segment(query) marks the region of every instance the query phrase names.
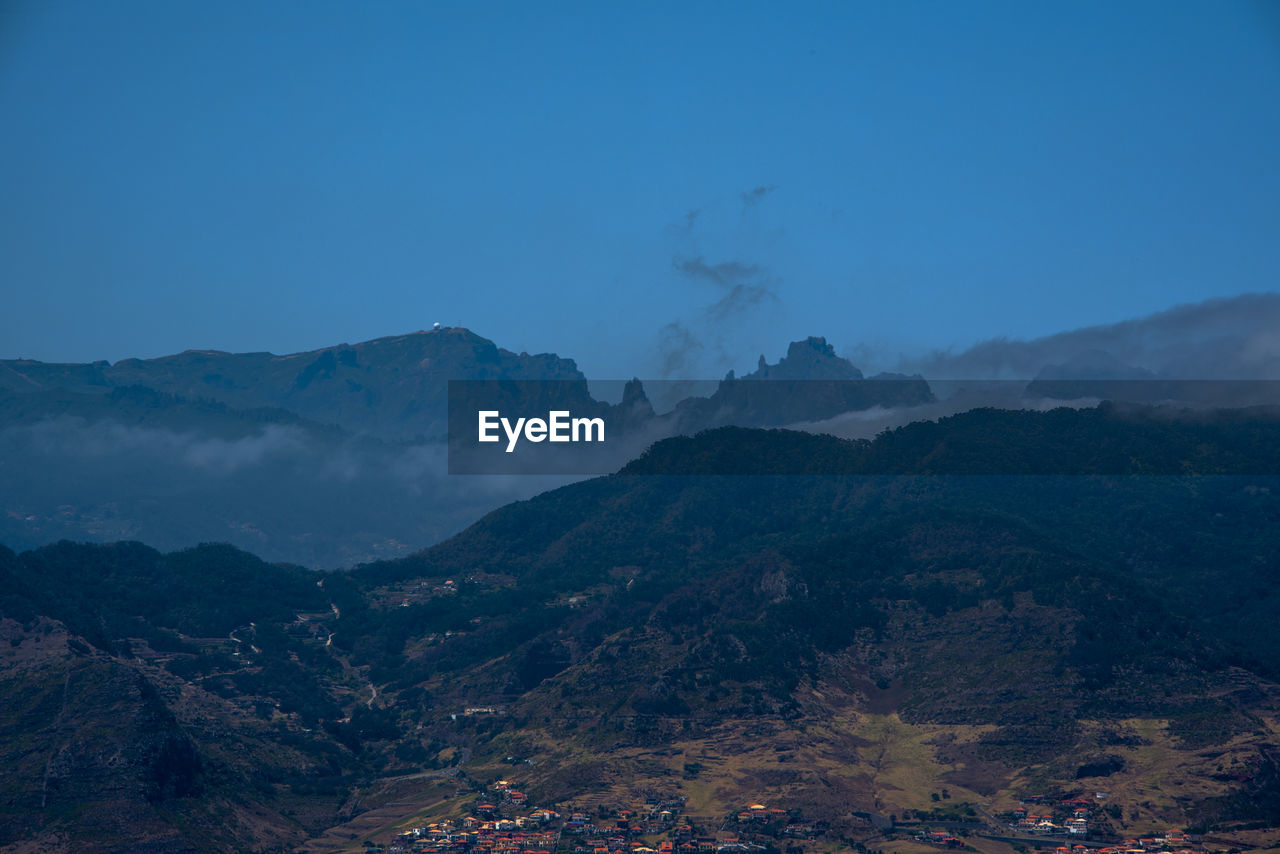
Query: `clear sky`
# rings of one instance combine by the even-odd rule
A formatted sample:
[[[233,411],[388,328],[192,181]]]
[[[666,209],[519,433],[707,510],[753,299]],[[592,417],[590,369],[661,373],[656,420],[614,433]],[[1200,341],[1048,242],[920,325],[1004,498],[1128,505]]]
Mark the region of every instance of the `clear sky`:
[[[916,350],[1109,322],[1215,296],[1280,289],[1280,5],[1273,2],[707,2],[257,2],[3,0],[0,8],[0,356],[74,361],[160,355],[189,348],[291,352],[429,327],[462,324],[513,350],[559,351],[596,376],[712,375],[782,353],[789,339],[825,334],[839,349]]]

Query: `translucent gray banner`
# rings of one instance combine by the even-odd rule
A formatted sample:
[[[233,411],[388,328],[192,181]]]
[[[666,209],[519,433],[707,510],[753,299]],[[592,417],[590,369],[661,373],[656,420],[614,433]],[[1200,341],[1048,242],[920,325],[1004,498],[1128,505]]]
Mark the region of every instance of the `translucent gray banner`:
[[[449,386],[449,473],[601,475],[622,470],[650,474],[904,474],[1128,474],[1275,473],[1280,437],[1280,383],[1267,381],[1147,380],[926,381],[918,377],[894,376],[852,380],[595,381],[450,381]],[[730,428],[788,429],[796,436],[736,431]]]

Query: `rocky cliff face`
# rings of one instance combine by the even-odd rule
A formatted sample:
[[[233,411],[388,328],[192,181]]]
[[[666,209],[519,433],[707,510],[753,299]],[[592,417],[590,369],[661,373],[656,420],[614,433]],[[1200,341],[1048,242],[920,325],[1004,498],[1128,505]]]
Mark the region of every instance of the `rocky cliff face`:
[[[836,355],[834,349],[824,337],[809,337],[803,341],[791,342],[786,355],[775,365],[769,365],[762,354],[759,359],[757,370],[746,375],[741,379],[801,380],[858,380],[863,378],[862,372],[847,360]]]
[[[241,740],[247,735],[243,720],[227,705],[192,685],[184,685],[158,668],[102,653],[69,633],[58,621],[40,618],[24,623],[0,618],[0,691],[7,700],[0,714],[0,828],[0,850],[37,850],[46,852],[190,852],[205,850],[261,850],[294,843],[306,836],[303,827],[246,796],[252,788],[254,771],[270,773],[259,748]]]
[[[96,652],[69,635],[60,624],[41,618],[25,628],[8,618],[0,624],[3,652],[0,656],[0,675],[7,700],[3,714],[0,764],[5,765],[0,843],[9,844],[25,836],[39,839],[53,851],[81,843],[81,833],[96,837],[94,850],[192,850],[189,842],[156,813],[172,800],[197,796],[202,792],[200,760],[194,745],[151,685],[131,666]],[[55,836],[42,836],[41,830],[51,822],[59,829]],[[62,819],[72,816],[80,832],[70,832]]]
[[[790,344],[786,355],[776,365],[769,365],[762,354],[757,370],[740,378],[730,373],[709,398],[690,398],[676,407],[680,433],[728,425],[758,427],[775,427],[827,419],[846,412],[866,410],[877,406],[887,408],[919,405],[934,400],[927,381],[919,377],[888,376],[865,379],[861,371],[836,353],[824,337],[812,337]]]

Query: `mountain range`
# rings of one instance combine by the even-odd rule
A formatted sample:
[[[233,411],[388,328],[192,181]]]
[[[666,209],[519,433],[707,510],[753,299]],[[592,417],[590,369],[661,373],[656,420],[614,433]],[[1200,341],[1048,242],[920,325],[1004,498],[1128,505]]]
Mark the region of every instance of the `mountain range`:
[[[163,553],[139,544],[58,544],[0,556],[4,712],[0,722],[0,851],[342,850],[389,841],[407,824],[468,814],[500,778],[515,781],[533,804],[606,810],[657,795],[684,799],[686,813],[717,821],[757,801],[804,817],[819,845],[884,846],[899,822],[1007,812],[1023,801],[1105,790],[1108,809],[1093,832],[1118,839],[1176,825],[1242,840],[1280,822],[1279,646],[1273,632],[1280,510],[1275,411],[1175,415],[1155,407],[1108,407],[1013,413],[988,409],[888,432],[869,444],[789,431],[724,428],[662,442],[620,473],[569,485],[502,508],[426,552],[324,574],[265,562],[226,545]],[[787,475],[797,459],[817,459],[841,474]],[[748,475],[719,473],[742,456],[765,461]]]
[[[514,354],[464,328],[446,328],[281,356],[268,353],[229,353],[218,351],[190,351],[155,359],[125,359],[115,363],[51,364],[25,360],[0,362],[0,387],[12,393],[56,390],[97,396],[116,388],[142,386],[183,400],[215,400],[234,410],[283,409],[306,421],[336,426],[352,434],[365,434],[385,440],[409,440],[419,437],[443,438],[448,379],[586,380],[573,361],[550,354]]]
[[[223,540],[273,559],[327,569],[411,551],[449,536],[497,506],[568,481],[558,474],[477,482],[445,474],[449,380],[503,380],[510,405],[545,412],[549,401],[585,413],[607,414],[630,431],[630,443],[601,464],[613,471],[657,438],[726,424],[780,426],[791,421],[835,416],[849,410],[931,400],[927,385],[919,378],[860,383],[861,374],[820,337],[795,343],[780,361],[738,381],[721,381],[708,397],[684,397],[669,412],[655,413],[638,380],[627,384],[616,404],[596,400],[575,362],[549,354],[514,354],[463,328],[445,328],[287,356],[190,351],[165,358],[71,365],[18,360],[0,363],[0,540],[20,549],[68,539],[103,541],[137,538],[167,549]],[[767,377],[834,380],[824,387],[748,381]]]
[[[1089,347],[1023,381],[933,381],[894,373],[866,377],[822,337],[793,342],[774,365],[761,356],[755,372],[710,383],[588,381],[571,358],[511,352],[464,328],[443,328],[289,355],[195,351],[154,359],[65,365],[14,359],[0,362],[0,538],[15,548],[32,548],[62,539],[105,542],[134,538],[171,551],[204,542],[228,542],[269,559],[328,569],[408,553],[448,537],[494,508],[589,474],[614,471],[658,439],[721,426],[803,428],[850,438],[870,438],[882,430],[984,406],[1043,409],[1120,398],[1152,403],[1179,399],[1202,407],[1276,402],[1273,383],[1184,381],[1131,366],[1098,347],[1110,339],[1096,335],[1081,338]],[[542,475],[472,479],[448,475],[449,380],[502,381],[508,404],[545,412],[548,401],[584,414],[607,415],[622,428],[620,445],[582,467],[532,469]],[[517,472],[500,455],[496,472]],[[1061,345],[1045,354],[1062,358]]]

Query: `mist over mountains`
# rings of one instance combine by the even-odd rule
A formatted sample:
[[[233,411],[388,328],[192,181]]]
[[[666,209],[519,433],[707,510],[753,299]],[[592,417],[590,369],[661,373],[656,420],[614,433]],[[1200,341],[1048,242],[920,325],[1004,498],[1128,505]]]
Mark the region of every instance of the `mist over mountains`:
[[[0,0],[0,275],[6,297],[0,319],[0,854],[1238,854],[1280,854],[1280,41],[1280,2],[817,3],[124,2]]]
[[[1050,368],[1065,369],[1075,380],[1118,371],[1176,380],[1280,380],[1280,293],[1255,293],[1176,306],[1154,314],[1117,323],[1080,328],[1030,340],[995,338],[958,351],[935,351],[923,356],[903,356],[893,365],[896,370],[920,373],[932,380],[1031,379]]]
[[[1073,790],[1102,775],[1119,811],[1090,825],[1097,840],[1171,824],[1233,832],[1280,823],[1280,643],[1273,636],[1280,484],[1280,414],[1266,382],[1183,380],[1097,349],[1072,352],[1021,380],[936,380],[892,373],[868,377],[820,336],[792,342],[778,361],[714,383],[660,388],[656,407],[641,380],[601,395],[567,358],[512,353],[465,329],[442,329],[289,356],[190,352],[163,359],[80,365],[1,364],[0,681],[12,701],[0,715],[0,844],[58,851],[343,850],[355,839],[388,841],[425,808],[463,815],[497,778],[512,775],[538,804],[680,792],[711,818],[762,799],[807,818],[812,839],[877,846],[901,815],[949,821],[929,797],[945,791],[972,811]],[[487,381],[514,410],[564,404],[620,425],[626,457],[607,477],[448,476],[444,442],[457,378]]]
[[[655,384],[631,383],[613,401],[597,400],[573,360],[550,354],[513,353],[464,328],[445,328],[288,355],[191,351],[156,359],[64,365],[23,360],[0,361],[0,540],[20,549],[66,539],[105,541],[135,538],[169,550],[207,541],[229,542],[271,559],[329,568],[409,553],[458,531],[496,506],[571,480],[566,475],[450,477],[446,474],[447,386],[449,379],[556,381],[577,410],[613,414],[628,426],[628,442],[609,463],[613,471],[658,439],[720,426],[795,427],[860,439],[920,419],[935,419],[981,406],[1048,409],[1152,390],[1148,380],[1202,378],[1237,380],[1280,378],[1280,295],[1258,294],[1182,307],[1121,324],[1078,330],[1028,342],[991,341],[959,354],[936,354],[908,366],[925,378],[883,373],[869,379],[822,337],[798,341],[773,365],[761,354],[756,371],[708,385]],[[1215,397],[1215,405],[1268,402],[1266,386],[1237,401]],[[953,380],[1012,376],[1023,379],[981,384]],[[1179,390],[1161,386],[1155,402]],[[1116,387],[1115,380],[1138,380],[1138,386]]]
[[[172,548],[204,541],[229,541],[272,558],[325,567],[403,553],[454,532],[488,509],[546,486],[543,481],[467,483],[446,480],[443,458],[447,380],[452,377],[584,379],[570,360],[508,352],[463,329],[393,337],[288,356],[191,351],[160,359],[69,366],[22,361],[0,364],[1,407],[0,460],[6,473],[5,504],[0,536],[17,546],[58,539],[143,539]]]

